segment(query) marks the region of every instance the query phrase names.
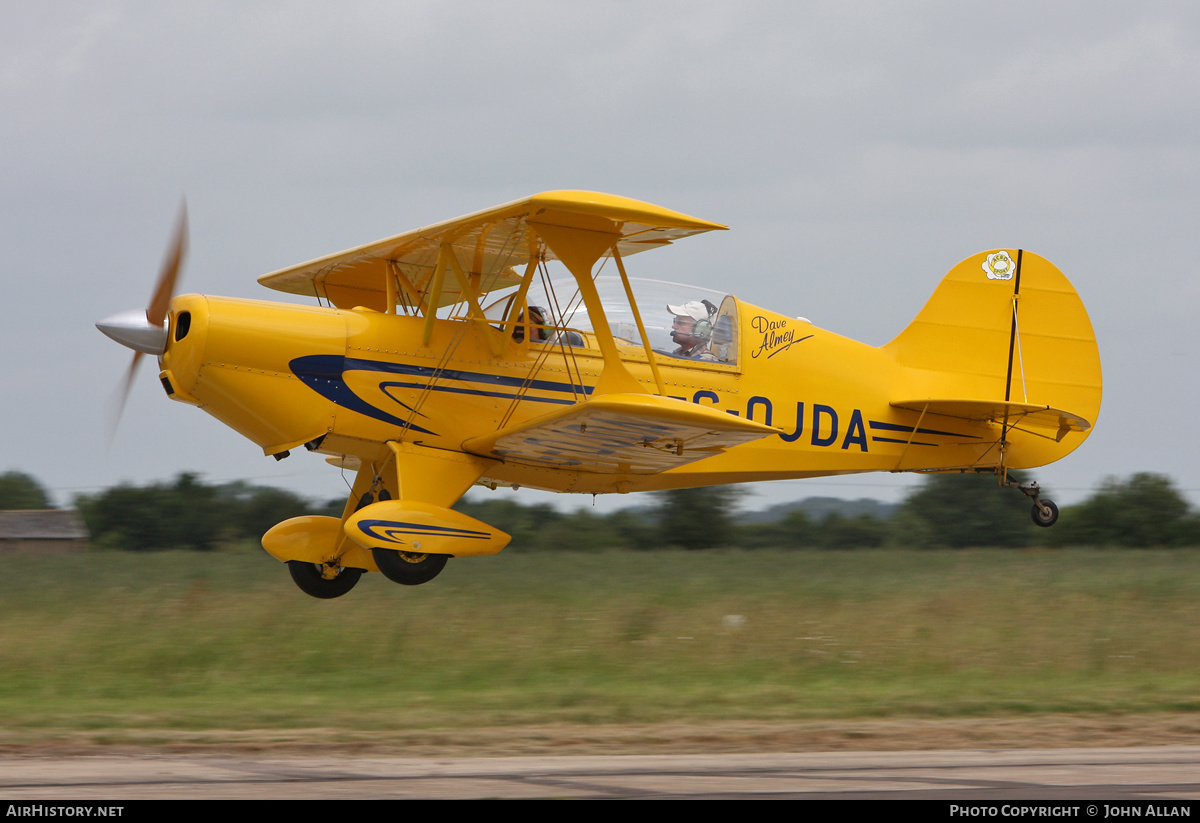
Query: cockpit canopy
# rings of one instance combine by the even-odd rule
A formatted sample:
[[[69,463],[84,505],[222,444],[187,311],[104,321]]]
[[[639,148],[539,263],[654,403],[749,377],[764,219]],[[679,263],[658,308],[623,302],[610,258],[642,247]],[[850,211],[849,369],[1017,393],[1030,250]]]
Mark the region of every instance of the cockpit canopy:
[[[733,296],[710,289],[649,279],[629,278],[650,346],[657,355],[695,361],[733,365],[737,363],[737,303]],[[586,346],[595,328],[573,279],[559,278],[550,282],[548,290],[539,282],[531,286],[525,301],[534,327],[530,342],[565,342],[569,345]],[[643,344],[633,311],[619,276],[599,276],[595,282],[608,325],[616,341],[642,351]],[[488,307],[485,314],[496,319],[504,317],[514,296],[507,295]],[[544,327],[539,330],[539,316]]]

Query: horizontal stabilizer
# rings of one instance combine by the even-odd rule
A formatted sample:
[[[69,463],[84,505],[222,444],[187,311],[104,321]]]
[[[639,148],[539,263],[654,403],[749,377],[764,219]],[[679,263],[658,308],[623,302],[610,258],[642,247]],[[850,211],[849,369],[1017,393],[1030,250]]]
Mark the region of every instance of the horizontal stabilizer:
[[[1054,440],[1060,441],[1070,431],[1084,432],[1090,428],[1092,423],[1080,415],[1043,405],[997,400],[949,399],[918,399],[892,402],[891,406],[921,413],[941,415],[976,422],[991,422],[1023,427],[1054,430]]]
[[[681,400],[642,394],[613,394],[594,398],[533,420],[480,437],[471,438],[463,444],[465,451],[506,461],[552,468],[568,468],[578,471],[612,474],[655,474],[717,454],[733,447],[778,433],[779,429]]]

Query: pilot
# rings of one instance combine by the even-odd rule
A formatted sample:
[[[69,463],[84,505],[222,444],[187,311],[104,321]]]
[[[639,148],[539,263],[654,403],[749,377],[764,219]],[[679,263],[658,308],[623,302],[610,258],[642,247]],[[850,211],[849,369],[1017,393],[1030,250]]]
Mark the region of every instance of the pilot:
[[[716,361],[716,356],[708,349],[712,334],[712,317],[716,312],[716,307],[708,301],[689,301],[680,306],[667,305],[667,309],[675,316],[672,327],[671,338],[679,346],[671,354],[678,357],[710,361]]]
[[[550,330],[545,327],[546,310],[541,307],[537,306],[528,306],[529,319],[532,326],[529,340],[534,343],[543,343],[550,339]],[[525,312],[521,311],[518,316],[518,322],[513,331],[513,339],[518,342],[522,342],[525,337],[525,327],[522,322],[525,318]]]

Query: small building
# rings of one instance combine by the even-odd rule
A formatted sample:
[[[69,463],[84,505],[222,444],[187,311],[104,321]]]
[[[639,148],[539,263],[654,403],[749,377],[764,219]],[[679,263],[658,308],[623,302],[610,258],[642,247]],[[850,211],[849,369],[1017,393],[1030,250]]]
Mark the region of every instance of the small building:
[[[50,509],[46,510],[20,510],[0,511],[0,554],[23,552],[43,554],[62,554],[86,551],[88,544],[89,534],[78,512],[72,509]]]

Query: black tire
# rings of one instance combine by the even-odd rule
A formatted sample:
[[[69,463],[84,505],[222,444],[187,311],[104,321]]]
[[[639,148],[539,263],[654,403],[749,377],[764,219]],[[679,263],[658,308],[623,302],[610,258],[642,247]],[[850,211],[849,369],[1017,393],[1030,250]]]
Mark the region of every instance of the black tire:
[[[1037,526],[1045,528],[1053,526],[1056,522],[1059,516],[1059,510],[1055,503],[1049,500],[1044,500],[1040,503],[1049,511],[1047,512],[1043,511],[1039,505],[1035,503],[1032,508],[1031,515],[1033,521]]]
[[[295,584],[305,593],[318,599],[331,599],[339,597],[350,591],[357,583],[363,572],[361,568],[341,567],[337,576],[332,579],[325,579],[322,575],[322,565],[293,560],[288,562],[289,571]]]
[[[450,556],[442,554],[425,554],[407,553],[386,549],[376,548],[372,550],[374,560],[382,573],[391,581],[404,585],[419,585],[434,579],[443,569]]]

